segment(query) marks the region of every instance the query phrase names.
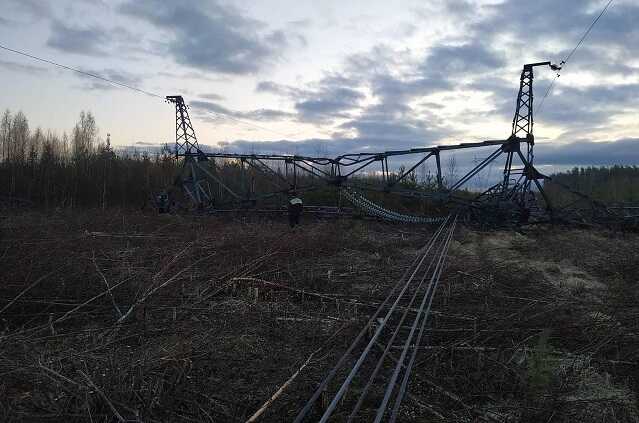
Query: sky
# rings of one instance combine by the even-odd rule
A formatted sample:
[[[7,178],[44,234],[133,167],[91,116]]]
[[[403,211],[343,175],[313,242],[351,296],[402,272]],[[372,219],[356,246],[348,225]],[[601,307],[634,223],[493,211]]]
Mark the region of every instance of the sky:
[[[522,64],[547,60],[558,62],[565,59],[606,2],[601,0],[534,0],[452,0],[448,1],[374,0],[261,0],[243,1],[197,0],[174,2],[155,0],[0,0],[0,44],[89,72],[160,95],[182,95],[191,106],[190,113],[200,144],[235,152],[272,152],[333,156],[344,152],[379,151],[505,138],[509,137]],[[537,164],[553,165],[639,164],[639,1],[616,0],[568,62],[535,118]],[[174,109],[159,98],[118,87],[0,49],[0,78],[3,82],[0,109],[23,110],[32,126],[69,132],[83,109],[94,113],[103,138],[108,132],[115,146],[144,146],[174,141]],[[556,73],[548,68],[535,68],[535,105],[539,104]]]

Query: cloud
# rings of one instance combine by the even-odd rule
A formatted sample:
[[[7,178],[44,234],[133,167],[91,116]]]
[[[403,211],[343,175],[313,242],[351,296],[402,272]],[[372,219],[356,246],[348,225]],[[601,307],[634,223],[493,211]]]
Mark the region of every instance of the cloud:
[[[4,0],[3,5],[3,12],[15,19],[8,20],[0,17],[0,21],[4,21],[5,24],[17,24],[25,18],[28,20],[35,21],[45,18],[49,18],[53,15],[50,3],[37,0]]]
[[[344,74],[328,74],[319,80],[302,88],[288,86],[269,81],[261,81],[255,91],[272,93],[293,100],[298,121],[320,124],[330,124],[338,120],[347,120],[339,125],[335,134],[339,137],[350,131],[356,131],[355,136],[366,138],[385,139],[401,134],[403,139],[417,140],[424,137],[423,125],[416,120],[412,109],[406,104],[421,95],[425,95],[450,88],[451,84],[443,79],[409,75],[392,76],[385,72],[371,72],[368,60],[374,61],[380,69],[390,66],[383,59],[392,56],[386,48],[375,47],[365,60],[351,57],[347,58],[349,71]],[[366,88],[372,95],[373,104],[364,104],[367,97],[364,93]]]
[[[40,74],[48,72],[47,68],[25,64],[15,62],[11,61],[0,60],[0,67],[8,70],[21,73]]]
[[[601,166],[617,164],[622,165],[639,165],[639,138],[627,138],[610,141],[602,142],[592,142],[585,140],[567,144],[540,143],[535,148],[536,164],[567,165],[584,165]]]
[[[327,74],[322,78],[301,88],[284,85],[271,81],[261,81],[256,88],[256,92],[265,92],[284,97],[293,102],[298,121],[324,125],[338,124],[333,129],[333,137],[343,145],[348,145],[356,149],[387,148],[391,149],[413,145],[423,145],[445,135],[454,133],[438,126],[439,121],[434,114],[422,111],[418,113],[409,104],[420,97],[452,88],[452,84],[439,71],[432,77],[419,71],[417,63],[403,72],[396,72],[397,58],[402,56],[401,52],[396,52],[387,46],[381,45],[373,48],[368,53],[349,56],[345,61],[346,72]],[[430,122],[423,122],[424,117],[428,117]]]
[[[506,63],[503,57],[492,49],[475,41],[470,43],[459,45],[448,45],[436,46],[430,50],[425,62],[420,69],[425,73],[444,80],[451,79],[457,76],[472,76],[477,73],[489,71],[490,72],[503,68]]]
[[[269,93],[275,94],[293,99],[303,97],[310,95],[309,91],[302,89],[277,83],[272,81],[260,81],[256,87],[256,92]]]
[[[166,2],[158,0],[137,0],[124,3],[120,8],[121,13],[147,21],[161,30],[169,30],[168,41],[163,42],[166,53],[170,54],[178,63],[199,69],[229,74],[246,74],[256,72],[276,57],[289,43],[288,35],[281,31],[268,31],[264,23],[247,17],[234,7],[223,5],[215,1],[211,2],[197,1],[185,3]]]
[[[293,113],[285,112],[280,110],[270,109],[265,109],[257,109],[247,112],[243,112],[239,114],[239,117],[244,117],[242,118],[260,121],[271,121],[284,120],[291,119],[294,115]]]
[[[593,45],[581,45],[574,55],[570,59],[568,64],[564,66],[564,70],[560,73],[588,72],[594,75],[606,77],[615,75],[625,77],[630,77],[639,73],[639,66],[633,61],[639,51],[635,52],[628,51],[627,46],[619,46],[619,43],[611,42],[605,46],[598,42]],[[545,49],[539,51],[538,57],[543,58],[566,58],[572,50],[572,47],[559,50]]]
[[[552,124],[563,131],[557,138],[566,141],[571,141],[577,139],[590,139],[594,130],[599,132],[607,127],[613,129],[618,116],[624,114],[626,110],[634,108],[639,94],[639,84],[597,85],[586,87],[574,87],[563,85],[558,83],[553,94],[546,99],[541,110],[539,105],[546,87],[536,87],[535,112],[535,126]],[[510,119],[514,112],[514,96],[500,100],[497,113]]]
[[[311,93],[303,100],[295,103],[295,108],[299,115],[299,119],[306,122],[318,122],[329,121],[338,118],[349,117],[347,112],[357,108],[359,104],[365,97],[361,92],[354,89],[340,86],[323,85],[317,92]]]
[[[98,70],[90,69],[81,69],[85,72],[100,76],[113,81],[123,84],[135,87],[140,86],[143,80],[142,76],[120,70],[107,68],[107,69]],[[96,90],[112,90],[120,87],[83,74],[75,74],[87,83],[83,84],[83,89]]]
[[[110,39],[105,29],[97,26],[82,28],[72,27],[67,25],[60,21],[56,20],[52,23],[50,36],[47,42],[48,46],[65,52],[95,56],[105,55],[105,46],[109,44]]]
[[[516,92],[513,83],[488,70],[492,67],[508,69],[533,61],[554,59],[558,61],[568,56],[586,29],[600,12],[603,4],[591,1],[569,0],[558,2],[551,0],[539,0],[524,8],[515,1],[507,1],[475,8],[471,13],[479,17],[481,8],[488,12],[480,19],[475,19],[467,29],[466,40],[481,40],[478,57],[472,57],[473,49],[461,52],[466,58],[456,80],[463,86],[465,78],[473,78],[473,74],[483,69],[487,72],[470,82],[467,87],[489,93],[496,114],[505,118],[512,117]],[[634,2],[616,2],[598,22],[586,40],[572,56],[562,73],[566,75],[579,73],[590,80],[587,86],[570,86],[561,77],[556,83],[553,95],[546,99],[541,115],[536,116],[536,120],[552,124],[564,130],[565,135],[587,137],[589,130],[612,124],[617,116],[633,105],[633,97],[638,93],[633,84],[619,82],[636,80],[639,75],[639,67],[635,59],[639,51],[639,30],[635,23],[639,15],[639,5]],[[535,82],[535,104],[538,108],[548,83],[550,74],[542,73],[540,69],[536,74],[543,76]],[[425,64],[431,63],[437,57],[440,47],[434,47]],[[477,67],[471,64],[482,57],[493,58]],[[469,7],[459,7],[463,14],[468,14]],[[497,54],[494,45],[505,55]],[[471,46],[477,41],[466,41]],[[459,52],[451,51],[453,58]],[[493,46],[487,50],[482,46]]]
[[[264,144],[265,149],[336,152],[385,150],[427,145],[457,136],[473,136],[476,120],[510,121],[514,112],[520,66],[530,61],[565,58],[603,6],[594,0],[540,0],[523,7],[516,0],[484,1],[456,0],[420,5],[408,22],[401,23],[410,33],[395,32],[395,38],[343,57],[342,61],[313,80],[303,80],[306,64],[287,67],[284,78],[297,78],[298,83],[287,83],[261,72],[282,59],[282,52],[309,43],[301,33],[317,23],[306,20],[285,22],[278,27],[269,26],[265,17],[252,18],[242,8],[242,2],[221,0],[194,0],[188,4],[155,0],[124,0],[113,9],[128,17],[128,26],[146,34],[135,42],[151,48],[144,51],[156,55],[166,65],[155,74],[186,81],[183,85],[198,93],[194,85],[208,78],[240,85],[257,74],[263,78],[255,87],[255,93],[279,97],[271,104],[285,104],[282,110],[249,106],[249,110],[236,110],[223,106],[225,98],[205,89],[192,104],[196,117],[211,122],[239,119],[259,122],[294,121],[332,138],[294,142],[283,140]],[[636,110],[639,43],[639,4],[631,0],[616,0],[567,65],[565,75],[575,72],[578,85],[570,86],[560,77],[552,96],[546,99],[541,114],[534,116],[538,125],[552,125],[560,141],[602,137],[615,122],[624,122],[616,132],[626,136],[629,110]],[[124,37],[103,26],[51,18],[51,10],[38,10],[38,1],[25,1],[25,8],[35,8],[33,13],[53,19],[48,45],[63,51],[100,56],[124,45]],[[539,68],[535,75],[535,102],[537,107],[553,73]],[[140,77],[110,69],[96,72],[131,85],[139,85]],[[108,84],[86,80],[90,89],[111,89]],[[247,148],[261,141],[240,140],[232,146]],[[445,21],[424,32],[423,21]],[[548,147],[538,143],[541,158]],[[506,136],[510,127],[506,123],[502,131]],[[0,62],[2,68],[18,66]],[[166,61],[185,65],[176,68]],[[311,43],[325,43],[309,37]],[[429,37],[415,41],[426,33]]]
[[[224,97],[218,94],[214,93],[208,93],[204,94],[200,94],[199,97],[209,100],[216,101],[220,101],[224,100]]]
[[[545,39],[560,36],[570,38],[581,34],[600,11],[590,7],[590,3],[582,0],[565,0],[558,2],[551,0],[539,0],[524,7],[516,1],[507,1],[487,6],[487,9],[491,10],[490,18],[478,22],[473,28],[475,34],[480,34],[491,38],[499,34],[510,33],[515,36],[514,41],[519,44],[529,43],[533,47],[535,41],[541,42]]]
[[[549,41],[555,46],[560,42],[566,45],[566,51],[570,51],[599,13],[603,4],[599,2],[576,0],[564,0],[560,2],[552,0],[539,0],[522,7],[518,1],[507,1],[485,7],[491,11],[490,18],[481,21],[472,26],[471,33],[492,44],[497,43],[508,33],[511,45],[526,48],[529,56],[546,49]],[[634,2],[615,2],[598,22],[586,40],[585,45],[605,48],[614,43],[615,50],[626,52],[637,52],[639,41],[639,30],[636,25],[636,20],[639,13],[639,5]],[[557,52],[551,58],[560,59],[566,57],[565,52]],[[581,46],[576,55],[583,53]]]
[[[559,138],[564,139],[567,135],[580,138],[589,138],[588,133],[594,129],[601,129],[607,126],[613,127],[617,118],[635,107],[636,99],[639,94],[639,83],[614,83],[603,82],[599,83],[595,80],[591,85],[572,86],[561,78],[557,80],[550,95],[545,100],[544,98],[551,80],[535,79],[534,88],[535,123],[543,125],[551,124],[565,131]],[[514,83],[503,79],[485,76],[467,85],[468,88],[490,94],[490,100],[494,108],[489,113],[506,119],[512,119],[514,112],[517,87]],[[539,108],[543,99],[543,108]]]
[[[192,101],[189,105],[194,109],[200,118],[215,123],[229,119],[243,119],[257,121],[274,121],[291,119],[295,116],[294,114],[278,110],[270,109],[258,109],[247,111],[238,111],[232,110],[213,102],[207,101]]]
[[[257,84],[256,91],[274,94],[285,97],[292,101],[297,114],[296,118],[301,122],[306,122],[322,124],[330,123],[336,119],[352,117],[349,112],[359,108],[361,102],[365,99],[365,95],[358,89],[356,81],[342,76],[330,74],[303,89],[280,84],[270,81],[262,81]]]
[[[516,0],[480,5],[469,1],[446,2],[445,13],[460,23],[457,29],[433,46],[420,51],[380,44],[365,52],[352,54],[344,59],[339,79],[323,79],[298,87],[286,86],[273,81],[261,81],[255,90],[288,98],[294,104],[299,120],[322,125],[335,124],[333,137],[336,142],[354,148],[371,145],[390,149],[411,144],[420,145],[455,136],[470,135],[448,124],[453,121],[471,124],[476,119],[511,120],[515,106],[521,64],[544,59],[565,57],[601,9],[598,3],[573,0],[558,3],[550,0],[543,0],[523,9]],[[639,44],[625,42],[636,38],[639,31],[634,23],[639,15],[639,6],[628,2],[616,5],[604,16],[571,60],[568,67],[594,78],[590,85],[568,86],[558,81],[553,95],[546,100],[539,122],[553,125],[563,131],[562,139],[589,139],[588,133],[613,124],[618,116],[633,108],[639,91],[633,82],[611,84],[608,80],[597,81],[598,74],[612,79],[634,81],[639,75],[639,66],[632,52]],[[535,90],[537,107],[553,72],[536,79]],[[458,102],[467,101],[470,105],[451,115],[450,109],[443,111],[448,98]],[[482,109],[476,112],[471,109],[478,92],[482,95]],[[434,94],[445,94],[423,101],[419,100]]]
[[[357,138],[367,141],[370,140],[376,140],[378,145],[381,140],[388,148],[397,148],[401,145],[406,146],[414,146],[423,145],[425,139],[432,140],[427,128],[422,124],[418,122],[410,122],[405,120],[383,119],[375,119],[366,118],[362,119],[356,119],[341,125],[342,129],[357,131]]]
[[[397,66],[396,59],[402,56],[401,52],[396,52],[385,46],[376,46],[366,55],[347,58],[346,65],[350,72],[350,80],[361,81],[370,93],[372,102],[363,107],[349,120],[341,124],[339,129],[364,140],[377,140],[377,144],[384,139],[387,147],[393,149],[400,145],[424,145],[450,132],[438,126],[438,120],[433,113],[416,111],[412,103],[418,98],[450,89],[453,87],[447,76],[439,71],[430,73],[422,71],[417,63],[405,62],[402,67]],[[423,119],[429,117],[428,123]],[[340,84],[337,79],[333,83]]]

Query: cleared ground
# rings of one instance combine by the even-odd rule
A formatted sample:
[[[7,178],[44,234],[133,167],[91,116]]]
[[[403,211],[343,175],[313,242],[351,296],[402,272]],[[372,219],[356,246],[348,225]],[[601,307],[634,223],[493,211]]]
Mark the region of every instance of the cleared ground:
[[[346,347],[430,235],[432,229],[359,221],[316,221],[306,216],[301,226],[292,231],[285,222],[244,217],[217,219],[107,212],[53,213],[2,213],[0,251],[0,421],[246,421],[312,356],[310,361],[265,410],[257,421],[290,421]],[[402,421],[638,421],[639,353],[639,235],[542,227],[522,232],[479,232],[463,227],[457,231],[446,271],[436,296],[427,340],[422,346],[402,415]],[[369,422],[371,409],[364,407],[359,420]]]

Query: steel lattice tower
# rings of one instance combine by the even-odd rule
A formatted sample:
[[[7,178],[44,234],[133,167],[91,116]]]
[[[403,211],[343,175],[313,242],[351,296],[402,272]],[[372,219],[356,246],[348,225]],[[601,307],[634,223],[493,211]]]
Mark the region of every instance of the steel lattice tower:
[[[534,159],[534,142],[533,127],[534,123],[533,110],[533,68],[539,66],[548,66],[555,70],[561,69],[547,61],[527,64],[524,65],[520,78],[520,84],[512,126],[512,132],[508,144],[504,145],[503,150],[506,154],[506,159],[504,167],[504,175],[501,190],[502,198],[515,201],[523,208],[528,209],[532,200],[531,184],[542,178],[533,165]],[[516,156],[520,157],[522,164],[522,168],[513,168],[513,158]],[[521,154],[521,143],[526,143],[526,155]],[[511,180],[512,175],[518,175],[517,179]]]
[[[166,101],[175,104],[176,124],[176,130],[175,153],[176,157],[193,154],[196,154],[200,152],[196,135],[192,125],[186,104],[185,104],[182,96],[167,96]]]
[[[520,86],[517,98],[516,108],[512,126],[512,136],[519,138],[525,138],[528,146],[528,152],[527,157],[529,162],[532,162],[532,152],[534,143],[533,130],[533,68],[533,64],[528,64],[523,67],[520,79]]]
[[[167,102],[175,104],[176,126],[175,155],[176,159],[183,157],[182,169],[179,179],[183,189],[198,207],[202,207],[211,200],[211,195],[204,187],[208,187],[206,179],[200,176],[202,169],[198,162],[207,160],[206,155],[200,150],[195,132],[192,125],[188,111],[188,106],[185,104],[182,96],[166,96]]]
[[[506,139],[446,146],[374,153],[343,154],[334,158],[291,155],[215,153],[205,152],[199,148],[198,141],[182,96],[167,96],[165,100],[175,105],[176,126],[175,157],[182,162],[181,172],[176,181],[197,208],[202,209],[214,207],[211,183],[219,190],[215,197],[216,208],[221,204],[239,204],[253,206],[257,201],[276,197],[298,189],[297,173],[301,172],[312,180],[301,189],[308,190],[316,189],[319,185],[359,186],[353,174],[377,163],[382,163],[384,192],[395,192],[402,195],[428,197],[438,200],[444,198],[462,200],[454,193],[494,161],[506,156],[502,180],[466,203],[477,206],[486,205],[488,210],[497,207],[520,215],[522,221],[527,221],[532,212],[538,215],[538,192],[544,199],[546,210],[552,213],[552,208],[540,182],[547,177],[539,173],[533,165],[534,138],[533,133],[533,68],[537,66],[549,66],[555,70],[560,69],[547,62],[525,64],[521,74],[511,135]],[[445,151],[498,145],[496,150],[471,169],[450,187],[442,187],[440,153]],[[429,195],[395,187],[397,183],[405,178],[431,156],[436,160],[438,191]],[[389,178],[388,158],[415,155],[419,155],[419,160],[410,168],[394,178]],[[234,160],[239,166],[239,182],[236,175],[229,185],[214,163],[217,158]],[[256,193],[255,175],[263,176],[275,189],[266,193]],[[287,173],[282,175],[278,166],[283,166]],[[292,182],[287,172],[292,166]]]

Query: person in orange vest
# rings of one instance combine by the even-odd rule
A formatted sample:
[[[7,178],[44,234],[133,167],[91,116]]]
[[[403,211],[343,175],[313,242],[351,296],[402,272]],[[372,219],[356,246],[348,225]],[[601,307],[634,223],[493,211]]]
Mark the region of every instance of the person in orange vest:
[[[300,216],[302,212],[303,208],[303,204],[302,200],[293,193],[288,205],[289,223],[292,228],[300,223]]]

